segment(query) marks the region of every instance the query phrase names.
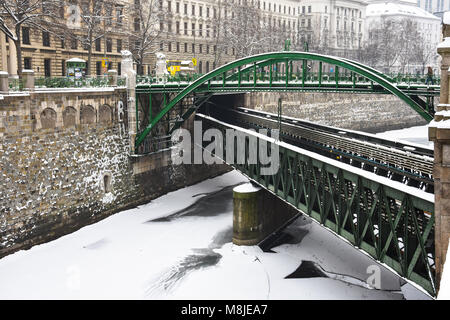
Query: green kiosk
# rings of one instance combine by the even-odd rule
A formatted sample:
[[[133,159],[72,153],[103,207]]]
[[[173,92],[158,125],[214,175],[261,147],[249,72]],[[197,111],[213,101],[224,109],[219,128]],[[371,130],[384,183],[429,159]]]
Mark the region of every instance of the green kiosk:
[[[85,77],[86,71],[86,61],[82,59],[78,58],[72,58],[66,61],[66,73],[67,77],[74,79],[80,79],[84,77]]]

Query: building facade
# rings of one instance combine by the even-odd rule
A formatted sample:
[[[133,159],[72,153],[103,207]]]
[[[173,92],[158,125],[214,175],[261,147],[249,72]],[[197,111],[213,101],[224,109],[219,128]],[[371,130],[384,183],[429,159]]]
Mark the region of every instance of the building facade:
[[[364,22],[367,3],[364,1],[341,0],[304,0],[299,2],[299,34],[301,38],[306,40],[314,50],[318,52],[351,58],[357,58],[360,51],[364,43],[365,33]]]
[[[20,44],[22,51],[22,69],[34,69],[36,77],[61,77],[66,76],[66,61],[73,58],[84,59],[87,63],[89,56],[89,47],[92,47],[90,66],[91,75],[101,75],[106,73],[107,69],[116,69],[120,72],[121,50],[128,48],[128,43],[124,31],[128,24],[127,12],[131,0],[113,0],[109,1],[67,1],[60,12],[60,21],[64,21],[64,25],[57,26],[56,30],[44,31],[36,28],[31,24],[24,23],[20,28],[21,35]],[[2,31],[0,37],[0,45],[1,61],[0,70],[6,71],[12,76],[17,75],[17,47]],[[3,13],[2,17],[10,30],[14,30],[10,17]],[[80,15],[89,16],[92,25],[88,25]],[[99,8],[94,9],[93,6],[100,4]]]
[[[403,61],[400,58],[392,62],[392,66],[384,66],[391,71],[418,73],[423,73],[426,66],[431,66],[438,73],[439,59],[436,50],[438,44],[441,40],[441,19],[434,15],[416,6],[415,2],[407,1],[372,1],[367,7],[366,31],[370,36],[377,29],[389,22],[393,22],[400,33],[403,29],[405,36],[398,42],[401,42],[398,51],[405,49],[410,45],[410,53],[417,54],[417,60],[409,62]],[[389,48],[383,48],[394,53],[395,49]],[[389,62],[387,57],[384,62]],[[386,29],[384,32],[391,32]],[[404,23],[409,21],[409,25]]]
[[[443,12],[448,11],[450,11],[450,0],[412,0],[404,2],[411,2],[413,3],[416,2],[418,7],[430,13],[432,13],[438,15],[438,16],[442,16]]]

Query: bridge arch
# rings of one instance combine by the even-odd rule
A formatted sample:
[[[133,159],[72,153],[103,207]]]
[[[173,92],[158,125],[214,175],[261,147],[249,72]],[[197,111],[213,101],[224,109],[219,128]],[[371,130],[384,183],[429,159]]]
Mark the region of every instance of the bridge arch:
[[[432,115],[427,112],[417,101],[397,87],[393,82],[393,80],[379,71],[352,60],[331,56],[307,52],[284,51],[278,52],[264,53],[242,58],[231,62],[213,70],[195,80],[182,90],[170,101],[161,110],[138,136],[136,140],[136,146],[140,145],[153,128],[161,119],[165,115],[178,103],[201,86],[206,84],[217,77],[235,69],[247,66],[242,72],[246,71],[257,66],[268,65],[281,62],[288,63],[292,61],[316,61],[340,67],[355,73],[368,79],[399,98],[407,104],[423,118],[428,121],[432,120]],[[246,65],[253,64],[251,67]]]

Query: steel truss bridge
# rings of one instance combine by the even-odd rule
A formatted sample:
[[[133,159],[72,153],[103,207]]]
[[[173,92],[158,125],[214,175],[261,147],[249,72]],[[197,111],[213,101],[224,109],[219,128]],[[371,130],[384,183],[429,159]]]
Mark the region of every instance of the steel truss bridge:
[[[375,259],[389,266],[400,275],[420,285],[432,295],[436,295],[434,256],[434,212],[433,151],[416,145],[387,141],[374,136],[353,131],[327,127],[299,120],[272,114],[263,114],[247,109],[224,110],[212,102],[214,95],[255,91],[345,92],[375,94],[394,94],[429,122],[434,116],[433,99],[439,92],[439,86],[427,86],[420,82],[400,83],[378,71],[350,60],[305,52],[278,52],[257,55],[232,62],[191,81],[181,78],[164,81],[148,78],[146,83],[139,84],[136,89],[138,134],[136,138],[136,153],[147,153],[169,147],[171,133],[197,111],[196,118],[203,120],[204,129],[210,127],[223,131],[232,128],[266,141],[268,151],[273,143],[279,147],[280,169],[273,176],[261,176],[261,165],[248,164],[249,138],[245,139],[246,163],[238,163],[236,158],[230,164],[253,181],[311,217]],[[280,129],[280,140],[275,140],[248,130],[261,128]],[[334,65],[334,75],[320,73],[324,64]],[[313,62],[319,65],[318,73],[308,72],[307,65]],[[302,66],[300,72],[294,73],[298,64]],[[226,151],[226,141],[222,149]]]

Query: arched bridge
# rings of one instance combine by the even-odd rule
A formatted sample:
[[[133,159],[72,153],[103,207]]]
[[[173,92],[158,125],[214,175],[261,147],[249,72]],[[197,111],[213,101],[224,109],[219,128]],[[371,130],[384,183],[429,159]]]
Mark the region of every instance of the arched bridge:
[[[278,116],[241,108],[224,109],[217,105],[206,112],[201,108],[216,93],[234,93],[254,91],[296,91],[341,92],[395,95],[429,122],[434,114],[433,100],[440,88],[436,85],[428,86],[419,81],[399,81],[372,68],[350,60],[307,52],[276,52],[256,55],[231,62],[197,78],[145,79],[148,83],[140,83],[136,89],[138,135],[135,140],[137,153],[151,152],[151,142],[158,144],[158,150],[169,147],[163,139],[171,139],[170,133],[176,129],[198,109],[196,117],[203,121],[204,129],[215,128],[225,136],[227,128],[246,133],[244,161],[240,162],[235,155],[218,154],[214,148],[215,156],[224,160],[259,185],[300,210],[382,263],[386,264],[402,276],[420,285],[432,295],[436,295],[435,272],[433,149],[386,140],[371,135],[335,128],[329,128],[297,119],[283,117],[280,105]],[[265,141],[267,149],[277,147],[279,158],[279,170],[272,175],[261,175],[259,157],[256,165],[248,161],[250,139]],[[280,137],[276,140],[248,129],[279,129]],[[324,66],[333,67],[333,74],[322,72]],[[227,150],[225,141],[223,151]]]
[[[156,78],[149,78],[141,79],[136,89],[137,95],[148,94],[150,98],[149,114],[147,118],[148,123],[141,129],[136,139],[136,147],[140,145],[159,121],[171,110],[185,98],[191,94],[204,94],[203,98],[198,100],[195,105],[184,110],[177,120],[171,131],[177,128],[201,105],[208,100],[211,95],[218,93],[261,91],[279,91],[283,92],[292,91],[339,92],[385,94],[392,94],[400,98],[423,118],[428,121],[433,120],[434,110],[434,97],[439,94],[439,85],[428,86],[419,78],[396,78],[385,75],[379,71],[355,61],[316,53],[283,51],[281,52],[265,53],[243,58],[229,63],[197,78],[186,77]],[[156,114],[152,117],[151,104],[151,94],[164,94],[163,104]],[[322,72],[324,65],[332,66],[333,73]],[[310,64],[314,65],[312,70],[317,68],[318,72],[309,71]],[[166,98],[166,94],[172,94],[171,99]]]

